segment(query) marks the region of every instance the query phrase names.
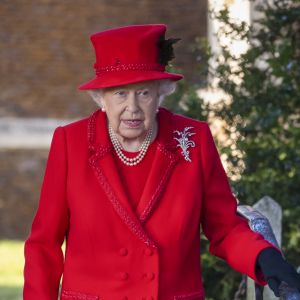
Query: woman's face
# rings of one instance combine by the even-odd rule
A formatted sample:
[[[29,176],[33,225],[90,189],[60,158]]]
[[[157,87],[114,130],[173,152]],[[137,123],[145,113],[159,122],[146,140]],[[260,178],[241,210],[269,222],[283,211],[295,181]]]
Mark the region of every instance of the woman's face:
[[[144,82],[125,85],[104,89],[101,101],[107,115],[110,124],[117,135],[122,139],[130,140],[130,139],[143,141],[147,132],[151,127],[155,130],[156,122],[156,118],[155,120],[156,113],[159,103],[158,97],[159,81],[146,81]]]

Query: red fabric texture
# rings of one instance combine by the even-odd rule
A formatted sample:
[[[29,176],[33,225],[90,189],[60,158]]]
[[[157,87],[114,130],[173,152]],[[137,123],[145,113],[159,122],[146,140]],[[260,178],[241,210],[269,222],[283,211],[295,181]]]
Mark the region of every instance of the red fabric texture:
[[[256,257],[261,250],[271,245],[260,236],[249,229],[247,222],[236,214],[237,203],[232,194],[209,128],[206,123],[173,114],[161,108],[158,114],[159,130],[155,152],[143,191],[136,208],[132,208],[115,165],[113,148],[109,139],[106,126],[106,115],[99,110],[89,117],[55,129],[46,168],[38,207],[29,236],[25,243],[24,287],[23,292],[24,300],[57,300],[60,279],[63,274],[61,299],[101,299],[105,300],[118,299],[139,300],[144,298],[159,300],[190,299],[204,300],[200,255],[200,224],[210,243],[210,251],[228,262],[231,267],[264,284],[255,274]],[[196,145],[189,148],[191,162],[185,160],[182,151],[174,137],[174,131],[183,132],[188,127],[195,134],[189,137]],[[66,236],[66,255],[64,260],[61,246]]]
[[[133,208],[136,209],[138,205],[140,199],[150,171],[152,162],[153,161],[157,144],[154,140],[149,147],[147,153],[142,161],[138,164],[134,166],[128,166],[121,161],[118,157],[116,153],[112,153],[114,154],[116,166],[120,176],[123,187],[130,202]],[[134,152],[122,151],[127,157],[132,158],[137,156],[139,152]]]

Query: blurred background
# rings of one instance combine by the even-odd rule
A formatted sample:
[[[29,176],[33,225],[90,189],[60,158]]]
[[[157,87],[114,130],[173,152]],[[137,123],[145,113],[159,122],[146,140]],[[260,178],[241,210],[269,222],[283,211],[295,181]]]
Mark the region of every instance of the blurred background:
[[[94,54],[89,39],[91,33],[118,26],[149,23],[165,23],[168,27],[167,37],[182,38],[175,46],[176,58],[169,68],[184,74],[185,78],[178,86],[177,92],[167,99],[164,105],[174,111],[209,122],[234,192],[241,203],[251,205],[267,194],[278,202],[283,210],[282,230],[283,234],[282,246],[289,260],[296,266],[300,266],[300,184],[300,5],[298,0],[266,1],[224,0],[139,0],[109,0],[65,1],[45,0],[37,1],[25,0],[5,1],[0,1],[0,187],[0,300],[22,299],[23,271],[23,244],[30,231],[30,227],[36,210],[51,138],[55,127],[89,115],[97,108],[88,95],[77,90],[77,86],[93,77]],[[208,300],[246,299],[244,288],[240,286],[242,275],[230,270],[224,262],[208,255],[208,242],[202,236],[202,260],[205,285]]]

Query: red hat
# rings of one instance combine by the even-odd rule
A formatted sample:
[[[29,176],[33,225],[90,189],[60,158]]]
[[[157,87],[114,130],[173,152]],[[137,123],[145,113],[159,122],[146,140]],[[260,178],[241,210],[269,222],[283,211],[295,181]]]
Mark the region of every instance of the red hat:
[[[96,74],[95,78],[79,86],[80,90],[103,88],[116,86],[150,80],[168,79],[177,80],[184,78],[181,74],[177,74],[165,72],[165,68],[169,60],[174,58],[172,44],[180,39],[171,39],[165,40],[166,25],[162,24],[148,24],[146,25],[134,25],[111,29],[93,34],[90,38],[95,49],[96,59],[94,66]]]

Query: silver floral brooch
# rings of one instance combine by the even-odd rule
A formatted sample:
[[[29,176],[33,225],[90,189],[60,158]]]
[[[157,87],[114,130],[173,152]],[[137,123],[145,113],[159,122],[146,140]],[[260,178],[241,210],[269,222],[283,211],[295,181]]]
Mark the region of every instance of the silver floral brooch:
[[[182,151],[181,153],[185,159],[187,161],[191,162],[190,155],[188,148],[193,147],[195,147],[195,142],[191,140],[188,138],[196,133],[190,132],[188,131],[194,127],[185,127],[183,131],[181,132],[177,130],[174,131],[175,135],[176,133],[178,137],[174,137],[175,140],[178,141],[177,147],[181,147]]]

